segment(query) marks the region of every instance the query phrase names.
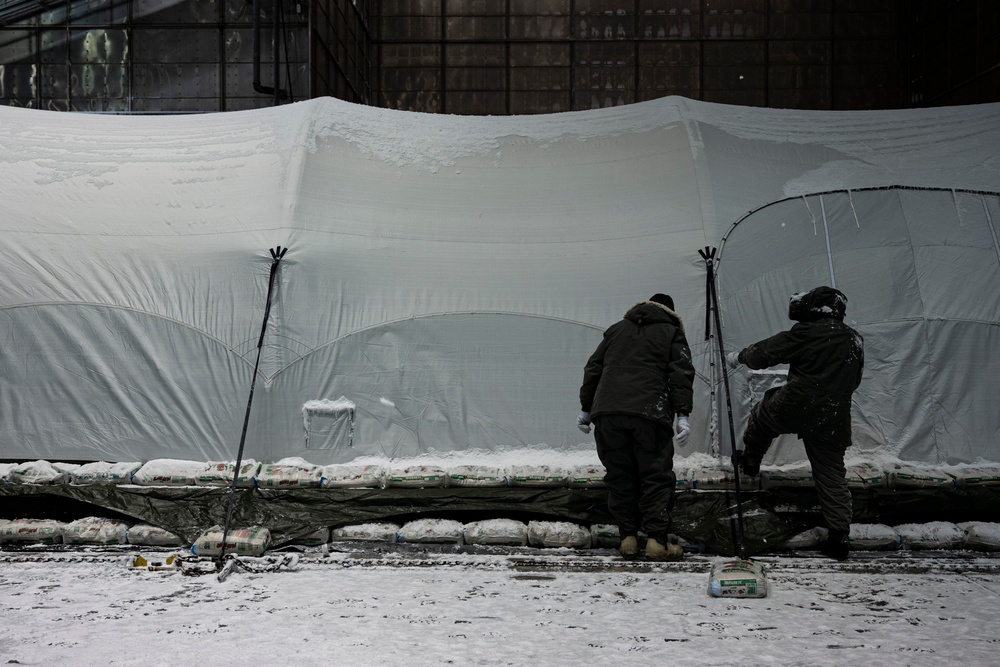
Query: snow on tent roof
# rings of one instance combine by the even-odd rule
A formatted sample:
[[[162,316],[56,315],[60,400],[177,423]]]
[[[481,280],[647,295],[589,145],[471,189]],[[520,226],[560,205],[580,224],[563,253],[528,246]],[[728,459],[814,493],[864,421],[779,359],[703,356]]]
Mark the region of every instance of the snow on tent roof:
[[[1000,374],[1000,251],[997,247],[1000,105],[876,112],[809,112],[730,107],[672,97],[612,109],[523,117],[459,117],[384,110],[325,98],[254,111],[167,117],[98,116],[0,107],[0,278],[5,288],[0,295],[0,442],[6,458],[68,460],[231,459],[240,441],[264,310],[273,247],[289,248],[279,267],[246,441],[246,456],[265,462],[296,455],[322,465],[369,455],[404,457],[432,451],[492,451],[541,444],[569,452],[593,449],[574,428],[583,365],[604,332],[632,304],[657,292],[670,293],[683,317],[698,369],[692,443],[681,454],[727,450],[713,432],[712,401],[721,398],[704,334],[705,270],[697,250],[721,244],[719,272],[726,345],[734,350],[790,325],[783,313],[789,294],[833,281],[850,299],[847,318],[865,336],[868,362],[855,417],[857,444],[918,460],[998,460],[996,396]],[[354,440],[344,438],[345,418],[313,419],[303,439],[302,405],[341,397],[356,404]],[[802,456],[793,442],[775,449],[784,460]],[[745,395],[746,378],[734,377],[735,391]]]

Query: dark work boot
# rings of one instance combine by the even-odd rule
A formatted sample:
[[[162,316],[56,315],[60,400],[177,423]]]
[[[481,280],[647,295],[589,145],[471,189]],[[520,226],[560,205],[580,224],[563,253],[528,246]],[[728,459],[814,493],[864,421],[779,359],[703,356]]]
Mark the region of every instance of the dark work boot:
[[[739,463],[740,472],[745,475],[750,477],[754,477],[758,475],[760,471],[761,459],[750,455],[746,449],[737,451],[737,459]]]
[[[843,561],[847,560],[849,552],[848,536],[846,531],[840,530],[832,529],[828,531],[828,538],[819,548],[820,552],[828,557],[839,561]]]

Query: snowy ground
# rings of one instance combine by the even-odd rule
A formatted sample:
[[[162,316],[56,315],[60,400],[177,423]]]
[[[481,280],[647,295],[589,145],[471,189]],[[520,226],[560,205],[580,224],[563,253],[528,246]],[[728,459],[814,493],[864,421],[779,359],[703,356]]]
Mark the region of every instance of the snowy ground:
[[[688,555],[682,564],[622,563],[606,550],[577,553],[567,549],[512,549],[490,552],[372,550],[367,547],[324,555],[315,550],[304,554],[296,571],[261,574],[235,573],[220,583],[215,577],[129,569],[125,552],[0,553],[0,664],[61,665],[291,664],[296,665],[546,665],[610,664],[623,659],[632,664],[723,665],[994,665],[1000,645],[995,623],[1000,614],[1000,558],[967,552],[944,554],[869,553],[843,564],[821,558],[766,557],[772,589],[765,599],[710,598],[707,594],[708,571],[715,557]]]

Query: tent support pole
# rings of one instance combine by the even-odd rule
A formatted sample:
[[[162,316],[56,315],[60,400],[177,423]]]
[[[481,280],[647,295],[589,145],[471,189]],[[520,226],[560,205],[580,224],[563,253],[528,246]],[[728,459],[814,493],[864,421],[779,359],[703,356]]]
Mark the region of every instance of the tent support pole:
[[[288,249],[278,246],[270,251],[272,261],[270,269],[269,281],[262,327],[257,346],[257,352],[238,452],[232,481],[228,491],[226,513],[221,546],[216,567],[221,569],[225,555],[234,499],[242,461],[256,380],[258,372],[262,348],[267,327],[272,303],[273,290],[279,264]]]

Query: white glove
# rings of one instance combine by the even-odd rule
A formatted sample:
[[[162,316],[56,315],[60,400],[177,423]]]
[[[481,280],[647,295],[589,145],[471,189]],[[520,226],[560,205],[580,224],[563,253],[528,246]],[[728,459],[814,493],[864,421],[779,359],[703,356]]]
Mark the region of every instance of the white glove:
[[[726,354],[726,362],[729,367],[735,369],[740,365],[739,356],[739,352],[731,352]]]
[[[674,442],[678,447],[683,447],[687,444],[690,434],[690,427],[687,415],[679,415],[677,418],[677,423],[675,431]]]
[[[591,421],[589,412],[581,411],[577,418],[577,426],[579,430],[586,434],[589,434],[591,430]]]

